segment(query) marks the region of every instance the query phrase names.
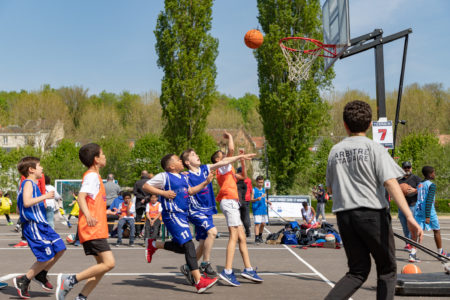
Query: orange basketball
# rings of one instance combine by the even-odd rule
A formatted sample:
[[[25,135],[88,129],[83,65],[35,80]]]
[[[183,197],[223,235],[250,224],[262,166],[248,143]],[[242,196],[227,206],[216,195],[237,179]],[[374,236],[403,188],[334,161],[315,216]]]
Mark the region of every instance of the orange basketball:
[[[413,264],[406,264],[402,269],[401,273],[404,274],[417,274],[422,273],[420,269],[417,265]]]
[[[264,40],[264,38],[262,34],[259,30],[253,29],[251,30],[250,30],[245,34],[244,41],[247,47],[252,48],[250,49],[255,49],[259,48],[262,44]]]

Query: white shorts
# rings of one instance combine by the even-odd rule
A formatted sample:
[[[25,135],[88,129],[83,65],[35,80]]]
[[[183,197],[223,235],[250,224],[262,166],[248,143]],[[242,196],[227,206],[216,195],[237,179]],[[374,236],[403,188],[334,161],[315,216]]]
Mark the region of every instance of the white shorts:
[[[240,205],[238,201],[231,199],[222,199],[220,202],[220,208],[224,215],[226,220],[227,224],[228,227],[232,227],[239,226],[243,225],[240,215],[240,211],[239,209]]]
[[[268,215],[254,215],[254,224],[268,223]]]

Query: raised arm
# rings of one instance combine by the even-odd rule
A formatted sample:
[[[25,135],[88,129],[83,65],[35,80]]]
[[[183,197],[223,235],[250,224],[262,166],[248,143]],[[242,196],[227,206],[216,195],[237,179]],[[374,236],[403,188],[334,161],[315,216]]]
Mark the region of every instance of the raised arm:
[[[217,169],[223,166],[233,163],[239,159],[250,160],[257,155],[254,153],[250,153],[252,154],[244,154],[236,156],[228,157],[223,158],[222,160],[214,164],[210,164],[209,167],[212,171]]]
[[[234,154],[234,143],[232,135],[226,131],[225,131],[223,136],[224,136],[225,139],[228,139],[228,150],[227,157],[232,157]]]
[[[235,174],[236,179],[239,180],[244,180],[247,176],[245,164],[245,160],[243,159],[242,159],[239,161],[241,162],[241,166],[242,172],[239,174]]]

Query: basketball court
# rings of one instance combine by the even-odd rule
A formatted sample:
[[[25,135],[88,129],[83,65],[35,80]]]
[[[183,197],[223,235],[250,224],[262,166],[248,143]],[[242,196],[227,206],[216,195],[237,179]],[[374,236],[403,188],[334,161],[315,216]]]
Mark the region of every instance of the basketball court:
[[[217,286],[206,292],[205,296],[197,295],[194,287],[188,286],[183,275],[179,272],[179,267],[185,263],[184,255],[158,250],[155,254],[151,264],[146,263],[142,239],[136,241],[137,245],[133,248],[127,246],[127,239],[119,249],[114,246],[116,239],[108,239],[116,260],[116,267],[107,274],[91,295],[89,299],[147,299],[153,296],[169,299],[196,299],[200,297],[213,297],[217,299],[273,299],[279,297],[290,298],[323,299],[335,282],[341,278],[347,270],[345,253],[343,249],[310,248],[306,250],[285,245],[254,244],[254,238],[247,239],[252,264],[258,268],[258,272],[265,282],[261,284],[256,284],[237,276],[241,283],[241,287],[229,287],[220,280]],[[11,226],[6,226],[3,221],[0,227],[0,277],[10,285],[0,291],[0,299],[18,299],[17,293],[13,285],[12,278],[26,271],[35,260],[29,248],[16,249],[12,247],[19,241],[20,237]],[[66,253],[50,272],[50,282],[55,285],[57,273],[73,273],[83,270],[94,262],[93,258],[85,256],[82,248],[68,245]],[[227,229],[223,218],[219,216],[214,220],[222,236],[216,240],[212,254],[212,263],[219,272],[224,268],[227,239]],[[351,299],[375,299],[376,273],[374,266],[368,280],[355,294]],[[423,272],[443,272],[442,264],[435,259],[419,251],[418,254],[422,262],[417,264]],[[54,299],[54,292],[47,292],[32,281],[30,293],[33,299]],[[450,248],[450,218],[440,218],[444,250]],[[408,253],[402,250],[404,243],[396,238],[398,272],[407,264]],[[56,229],[62,238],[75,231],[57,222]],[[242,270],[243,264],[238,250],[235,251],[234,272],[238,273]],[[426,232],[423,244],[432,249],[436,249],[431,232]],[[396,233],[401,233],[401,225],[394,216],[393,226]],[[79,285],[69,295],[72,300],[83,285]],[[268,231],[276,233],[282,226],[268,226]],[[328,220],[335,225],[335,219],[330,215]],[[398,299],[407,298],[397,296]]]

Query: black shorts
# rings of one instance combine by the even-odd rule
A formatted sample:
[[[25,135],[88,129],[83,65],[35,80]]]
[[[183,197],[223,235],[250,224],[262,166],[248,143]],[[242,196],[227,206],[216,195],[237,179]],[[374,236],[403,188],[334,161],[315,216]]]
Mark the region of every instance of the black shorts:
[[[94,239],[96,240],[92,240],[86,241],[82,244],[84,249],[85,255],[91,255],[98,256],[98,254],[103,252],[110,251],[111,251],[110,247],[107,241],[107,239]]]

